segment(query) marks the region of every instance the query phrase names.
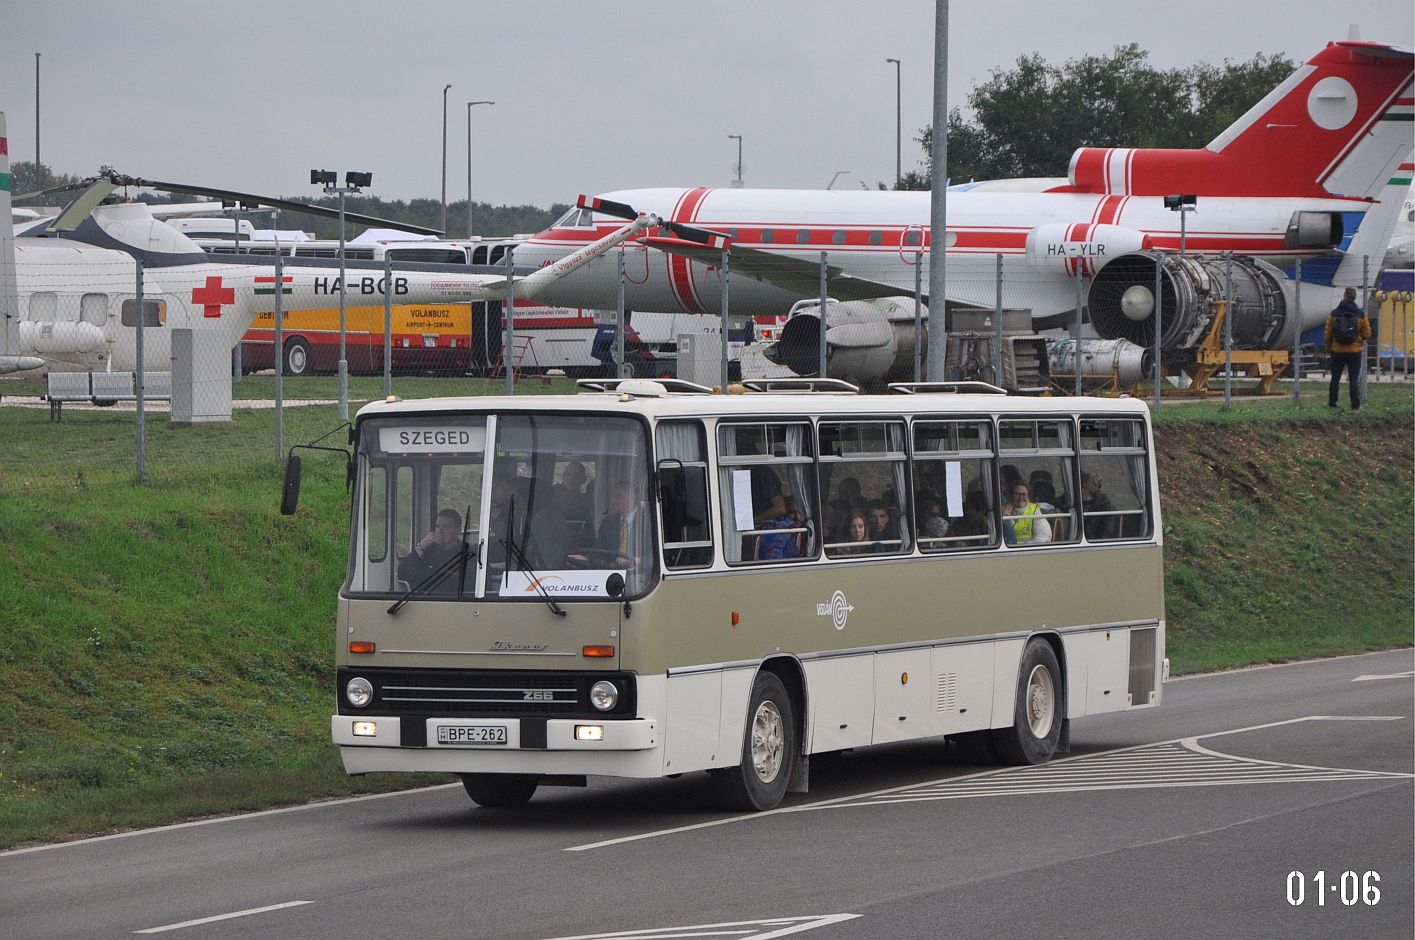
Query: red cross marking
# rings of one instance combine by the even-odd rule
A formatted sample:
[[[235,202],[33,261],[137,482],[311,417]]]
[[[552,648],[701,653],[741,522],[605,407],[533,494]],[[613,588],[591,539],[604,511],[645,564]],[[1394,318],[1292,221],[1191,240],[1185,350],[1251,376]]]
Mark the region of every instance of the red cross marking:
[[[219,318],[221,314],[221,307],[226,304],[235,304],[235,288],[222,287],[222,276],[208,276],[203,287],[193,288],[191,300],[195,304],[201,304],[203,308],[203,317],[208,318]]]

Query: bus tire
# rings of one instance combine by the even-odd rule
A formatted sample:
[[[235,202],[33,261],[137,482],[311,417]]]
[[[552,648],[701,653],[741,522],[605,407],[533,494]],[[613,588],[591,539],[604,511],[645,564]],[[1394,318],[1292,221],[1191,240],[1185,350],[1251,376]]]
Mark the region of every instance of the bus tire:
[[[301,337],[295,337],[286,341],[282,355],[284,374],[290,376],[301,376],[310,374],[312,370],[312,361],[309,343]]]
[[[775,674],[764,671],[757,674],[750,699],[740,765],[712,771],[714,785],[717,795],[728,808],[746,811],[761,811],[776,807],[785,795],[796,761],[797,735],[793,704],[785,686]]]
[[[531,774],[511,774],[468,773],[460,775],[464,788],[471,799],[480,806],[488,808],[505,808],[525,805],[531,799],[539,784],[540,776]]]
[[[1027,643],[1021,662],[1016,689],[1013,726],[991,731],[991,742],[1000,761],[1012,765],[1036,765],[1050,760],[1057,748],[1061,734],[1064,716],[1061,675],[1055,652],[1049,643],[1035,636]]]

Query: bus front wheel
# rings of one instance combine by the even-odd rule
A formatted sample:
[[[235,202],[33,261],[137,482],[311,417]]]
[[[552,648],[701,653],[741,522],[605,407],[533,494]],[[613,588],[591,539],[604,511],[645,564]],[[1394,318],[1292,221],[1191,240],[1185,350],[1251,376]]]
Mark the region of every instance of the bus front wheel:
[[[999,758],[1003,763],[1014,765],[1032,765],[1046,762],[1052,757],[1059,743],[1064,715],[1060,670],[1055,653],[1050,644],[1039,638],[1033,638],[1027,644],[1021,662],[1016,693],[1013,726],[992,731],[992,743]]]
[[[506,774],[469,773],[460,775],[464,788],[471,799],[480,806],[488,808],[518,807],[526,804],[531,799],[539,784],[539,776],[529,774]]]
[[[294,337],[286,342],[283,353],[284,367],[285,374],[289,376],[299,376],[308,374],[312,367],[310,347],[307,341],[299,337]]]
[[[761,671],[755,680],[749,705],[740,766],[713,771],[713,782],[718,795],[729,808],[750,811],[761,811],[776,807],[784,796],[794,768],[797,744],[796,724],[793,705],[785,686],[775,674]]]

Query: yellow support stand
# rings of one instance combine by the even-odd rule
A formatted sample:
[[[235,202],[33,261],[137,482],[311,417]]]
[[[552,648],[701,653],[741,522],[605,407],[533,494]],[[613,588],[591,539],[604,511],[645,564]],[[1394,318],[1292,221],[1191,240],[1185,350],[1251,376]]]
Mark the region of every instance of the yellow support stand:
[[[1164,390],[1167,396],[1200,398],[1222,393],[1222,388],[1212,389],[1208,384],[1225,367],[1225,355],[1223,347],[1223,326],[1227,313],[1227,300],[1211,300],[1217,311],[1209,332],[1186,361],[1177,363],[1167,361],[1163,363],[1163,374],[1167,376],[1184,376],[1190,380],[1187,387]],[[1234,376],[1257,380],[1257,386],[1247,390],[1246,394],[1263,396],[1277,394],[1271,388],[1277,378],[1285,372],[1290,362],[1290,353],[1286,350],[1233,350],[1229,356]]]

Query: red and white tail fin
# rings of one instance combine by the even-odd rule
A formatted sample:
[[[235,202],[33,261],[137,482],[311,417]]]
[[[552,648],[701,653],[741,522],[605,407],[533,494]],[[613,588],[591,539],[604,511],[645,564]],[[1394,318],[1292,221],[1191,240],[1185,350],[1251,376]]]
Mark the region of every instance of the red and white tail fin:
[[[1199,150],[1081,148],[1071,157],[1070,184],[1079,191],[1139,195],[1182,193],[1216,196],[1356,197],[1377,198],[1387,182],[1411,156],[1412,51],[1378,43],[1342,40],[1328,45],[1204,148]]]

